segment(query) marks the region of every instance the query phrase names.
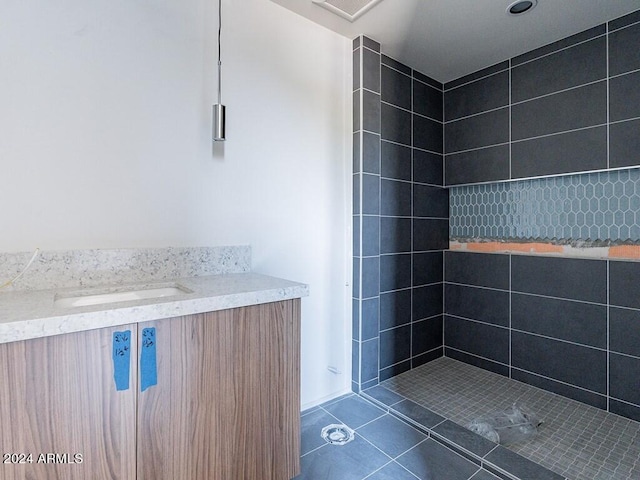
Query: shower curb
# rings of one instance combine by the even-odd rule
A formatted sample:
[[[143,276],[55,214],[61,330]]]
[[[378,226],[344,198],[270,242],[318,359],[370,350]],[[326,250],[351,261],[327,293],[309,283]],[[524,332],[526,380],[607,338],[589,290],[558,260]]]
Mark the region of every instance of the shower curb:
[[[498,477],[504,480],[570,480],[552,471],[547,468],[532,461],[523,456],[497,444],[482,456],[472,452],[459,444],[434,430],[437,427],[442,425],[450,420],[443,417],[442,421],[430,426],[419,423],[393,408],[402,401],[397,401],[391,404],[387,404],[371,395],[365,389],[357,394],[402,421],[421,431],[437,442]],[[536,472],[532,475],[520,476],[510,471],[505,463],[486,458],[492,454],[500,460],[511,460],[511,463],[532,467]],[[472,431],[467,431],[469,435],[485,440],[484,438]],[[401,395],[397,394],[405,400],[412,401]]]

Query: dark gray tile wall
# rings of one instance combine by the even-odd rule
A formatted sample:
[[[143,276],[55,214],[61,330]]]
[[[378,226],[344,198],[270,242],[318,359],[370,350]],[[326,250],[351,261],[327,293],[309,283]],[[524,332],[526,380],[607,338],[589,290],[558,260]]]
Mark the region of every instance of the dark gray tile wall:
[[[358,392],[361,386],[377,385],[378,376],[380,317],[380,271],[381,267],[380,250],[381,246],[380,237],[381,228],[380,217],[382,192],[381,169],[386,167],[380,163],[381,151],[380,139],[381,129],[381,106],[380,44],[365,37],[357,37],[353,43],[353,235],[354,242],[353,250],[352,373],[352,389]],[[396,202],[392,204],[385,204],[384,208],[400,208]]]
[[[367,388],[385,379],[443,355],[443,251],[449,246],[449,195],[443,184],[443,85],[380,53],[380,45],[364,36],[354,43],[353,65],[354,79],[354,213],[353,382],[354,391]]]
[[[442,355],[443,335],[443,312],[442,251],[448,248],[449,194],[443,186],[442,172],[443,158],[442,85],[383,54],[381,60],[381,127],[380,280],[380,347],[379,380],[381,381]]]
[[[456,80],[445,85],[445,185],[456,185],[603,170],[640,165],[640,146],[637,133],[640,114],[640,26],[637,14],[631,14]]]
[[[636,420],[640,420],[640,312],[640,262],[446,251],[444,257],[445,293],[445,355]]]

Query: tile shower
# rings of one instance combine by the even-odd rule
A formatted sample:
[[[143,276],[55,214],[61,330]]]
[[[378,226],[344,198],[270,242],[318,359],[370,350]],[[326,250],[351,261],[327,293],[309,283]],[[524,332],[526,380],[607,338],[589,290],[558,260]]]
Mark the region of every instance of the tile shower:
[[[443,85],[380,53],[380,45],[364,36],[354,40],[354,217],[353,390],[358,392],[443,356],[455,359],[640,422],[640,250],[640,169],[640,123],[640,11]],[[509,251],[509,243],[526,246],[530,244],[576,247],[575,258],[565,256],[523,255]],[[470,253],[491,242],[505,245],[501,253]]]

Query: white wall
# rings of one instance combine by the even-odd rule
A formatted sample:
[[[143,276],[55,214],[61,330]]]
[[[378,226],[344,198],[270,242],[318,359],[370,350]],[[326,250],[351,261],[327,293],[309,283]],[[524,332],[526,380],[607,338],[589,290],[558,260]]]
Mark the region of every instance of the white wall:
[[[0,251],[27,251],[36,248],[55,249],[252,244],[254,271],[310,283],[312,295],[303,301],[302,360],[302,402],[305,408],[350,388],[350,290],[345,284],[349,278],[350,171],[350,41],[303,19],[267,0],[223,0],[223,102],[227,107],[227,143],[211,146],[211,106],[216,97],[216,56],[217,0],[3,0],[0,11],[0,190],[3,200],[0,210]],[[345,373],[337,376],[326,371],[333,364]]]

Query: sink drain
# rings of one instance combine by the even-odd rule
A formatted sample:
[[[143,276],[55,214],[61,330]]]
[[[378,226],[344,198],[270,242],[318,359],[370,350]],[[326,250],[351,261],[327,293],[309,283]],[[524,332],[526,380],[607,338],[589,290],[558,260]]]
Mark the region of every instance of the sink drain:
[[[332,424],[323,428],[321,434],[322,438],[330,444],[335,445],[344,445],[348,443],[354,439],[355,433],[354,431],[345,425],[341,424]]]

